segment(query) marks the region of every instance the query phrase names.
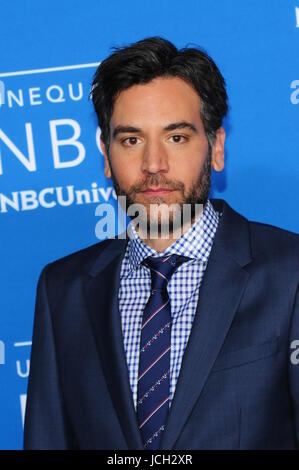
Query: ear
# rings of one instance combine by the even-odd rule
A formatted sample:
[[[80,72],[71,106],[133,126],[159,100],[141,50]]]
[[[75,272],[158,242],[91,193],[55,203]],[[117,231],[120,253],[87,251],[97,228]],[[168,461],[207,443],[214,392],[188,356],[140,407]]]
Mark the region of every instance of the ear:
[[[216,138],[212,148],[212,166],[215,171],[219,172],[223,170],[224,166],[224,144],[226,135],[223,127],[221,127],[217,130],[216,134]]]
[[[100,144],[101,150],[104,156],[105,164],[104,170],[104,174],[106,178],[111,178],[111,173],[110,164],[107,151],[106,152],[106,147],[101,137],[100,139]]]

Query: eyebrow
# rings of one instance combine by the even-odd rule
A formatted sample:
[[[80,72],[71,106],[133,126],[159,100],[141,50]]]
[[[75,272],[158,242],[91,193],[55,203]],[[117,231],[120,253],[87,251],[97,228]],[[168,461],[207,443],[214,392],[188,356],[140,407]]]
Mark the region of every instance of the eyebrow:
[[[123,133],[136,133],[141,132],[141,129],[136,127],[129,126],[125,126],[119,125],[114,130],[112,136],[114,140],[118,134]]]
[[[165,127],[163,130],[168,131],[187,128],[191,130],[195,133],[197,133],[198,132],[196,127],[191,123],[186,121],[179,121],[181,122],[172,123]]]
[[[198,131],[196,127],[191,123],[186,121],[180,121],[178,122],[172,123],[163,128],[163,131],[170,131],[178,129],[188,129],[195,133],[199,132]],[[140,128],[135,127],[126,125],[118,125],[114,130],[112,136],[114,140],[118,134],[123,133],[137,133],[142,132],[142,129]]]

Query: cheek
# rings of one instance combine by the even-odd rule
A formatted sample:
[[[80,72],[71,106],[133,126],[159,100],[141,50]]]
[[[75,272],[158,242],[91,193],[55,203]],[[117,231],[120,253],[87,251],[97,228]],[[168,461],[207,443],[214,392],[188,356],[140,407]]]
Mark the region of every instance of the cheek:
[[[110,153],[111,164],[113,171],[118,180],[122,181],[122,182],[131,184],[138,180],[142,179],[141,165],[142,157],[141,153],[135,149],[130,152],[129,150],[123,151],[119,149],[117,145],[113,146],[112,144],[111,149],[111,155]]]
[[[118,160],[116,165],[113,160],[111,163],[113,172],[116,178],[119,183],[123,188],[127,188],[134,184],[138,178],[138,177],[137,173],[132,164],[124,163],[120,160]]]
[[[205,142],[191,144],[183,150],[180,154],[176,153],[172,156],[172,165],[170,165],[170,171],[174,174],[176,174],[178,178],[184,179],[191,182],[197,181],[199,177],[205,162],[208,155],[208,144],[209,143]]]
[[[194,184],[198,181],[201,171],[201,167],[200,162],[193,162],[189,161],[188,163],[185,163],[181,165],[176,165],[175,170],[174,168],[173,174],[174,178],[180,181],[186,185],[184,186],[190,186]]]

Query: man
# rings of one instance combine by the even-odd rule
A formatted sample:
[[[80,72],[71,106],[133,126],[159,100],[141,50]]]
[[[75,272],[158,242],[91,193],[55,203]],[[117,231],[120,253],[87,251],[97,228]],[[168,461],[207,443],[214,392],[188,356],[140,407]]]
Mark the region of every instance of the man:
[[[299,447],[299,369],[297,352],[299,336],[299,241],[297,235],[268,225],[249,221],[231,208],[225,201],[209,199],[211,168],[217,171],[223,170],[225,132],[221,124],[228,108],[224,80],[212,59],[198,49],[188,48],[178,51],[174,45],[162,38],[149,38],[117,50],[101,63],[94,77],[92,96],[101,129],[101,146],[105,160],[105,177],[112,177],[117,195],[126,197],[127,207],[136,204],[145,208],[147,225],[138,227],[130,224],[130,236],[108,239],[50,264],[43,269],[38,285],[25,425],[24,448],[31,449],[294,449]],[[156,203],[175,209],[168,216],[171,237],[151,237],[150,210]],[[163,234],[168,222],[164,211],[155,213],[159,234]],[[184,206],[191,208],[191,224],[182,223],[181,234],[176,223],[182,216]]]

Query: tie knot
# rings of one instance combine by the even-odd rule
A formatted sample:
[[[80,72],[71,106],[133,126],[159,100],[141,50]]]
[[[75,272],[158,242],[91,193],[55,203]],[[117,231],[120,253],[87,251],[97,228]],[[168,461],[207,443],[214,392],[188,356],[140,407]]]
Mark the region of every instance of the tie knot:
[[[187,257],[173,254],[161,257],[153,257],[151,256],[142,261],[142,264],[146,266],[150,269],[151,273],[152,289],[164,289],[173,274],[180,265],[184,262],[190,260]]]

